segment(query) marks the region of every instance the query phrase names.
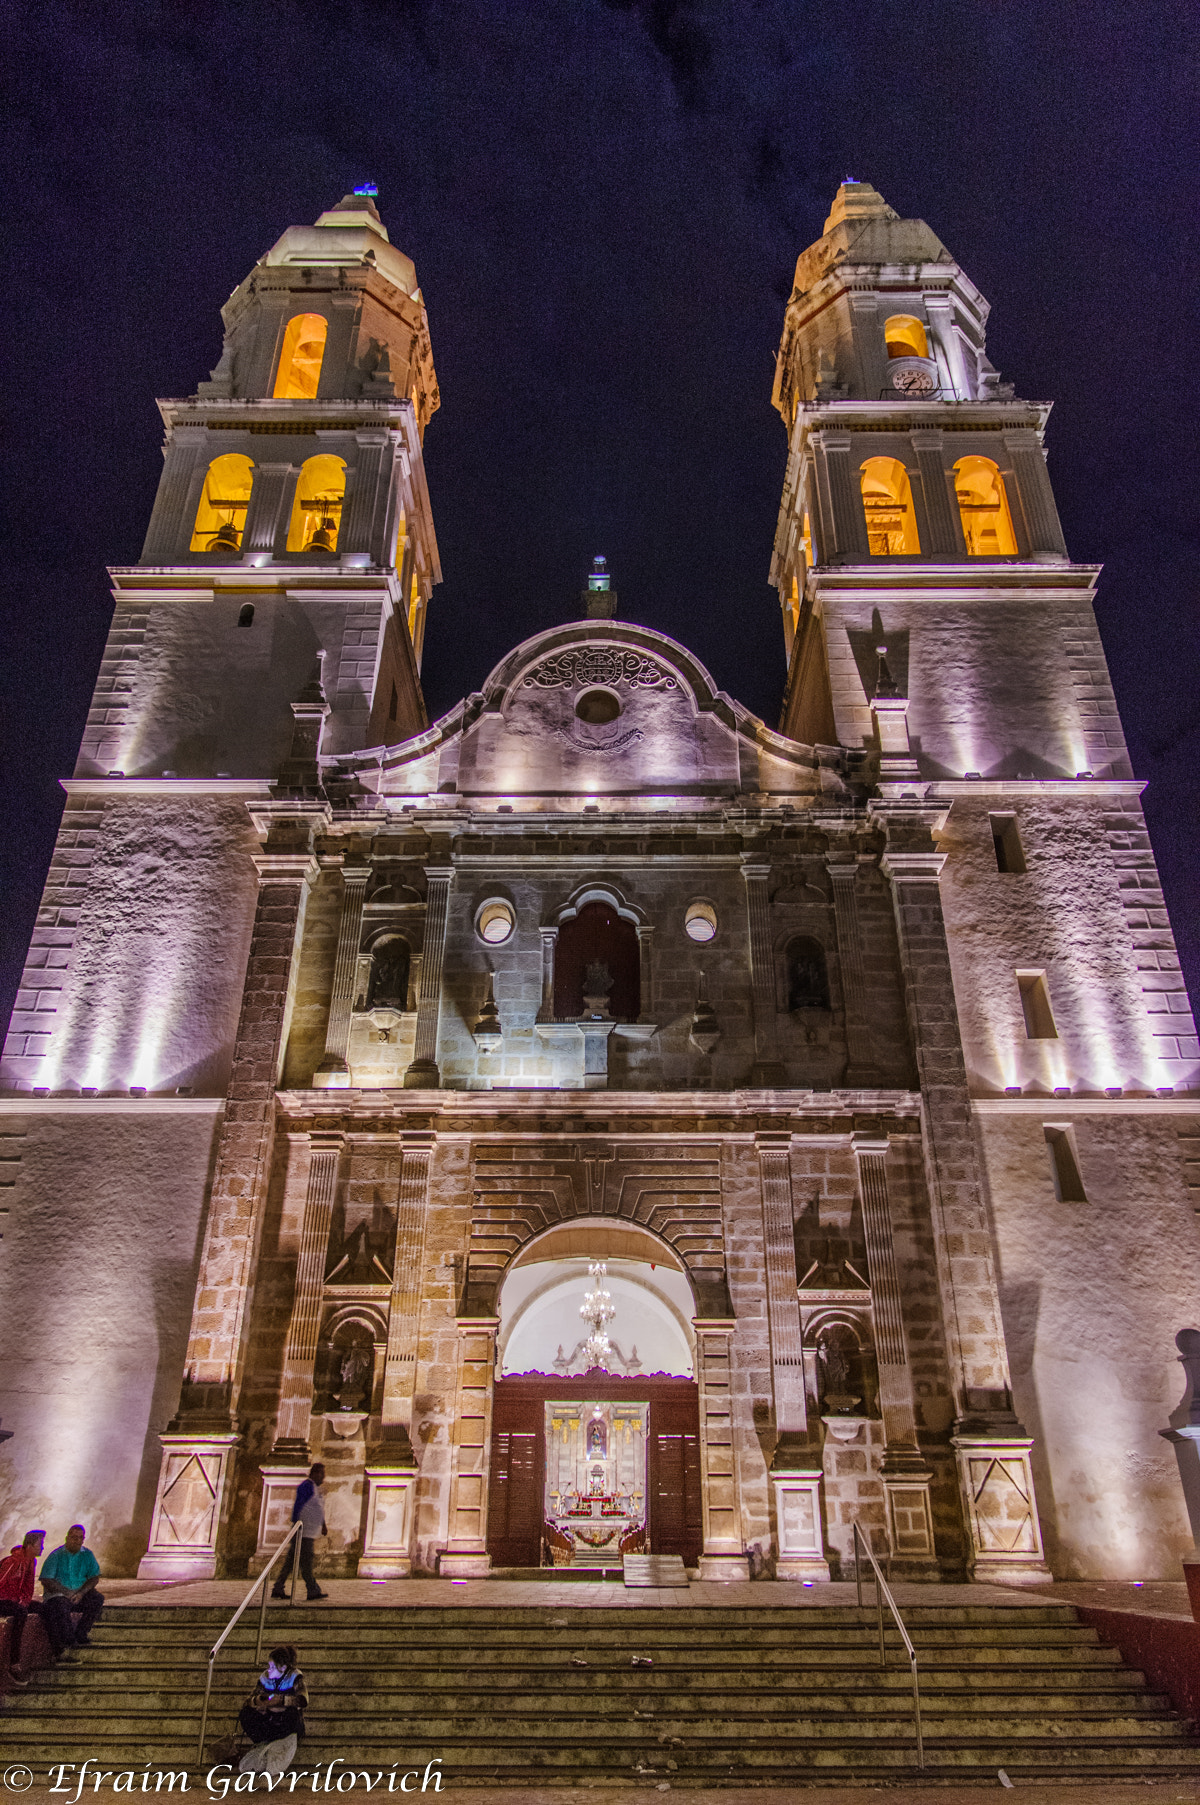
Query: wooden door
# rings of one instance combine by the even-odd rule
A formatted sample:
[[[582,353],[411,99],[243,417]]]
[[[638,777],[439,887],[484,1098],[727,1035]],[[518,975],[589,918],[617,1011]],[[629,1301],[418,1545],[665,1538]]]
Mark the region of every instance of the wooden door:
[[[688,1566],[697,1563],[703,1546],[698,1408],[697,1395],[675,1399],[653,1399],[650,1405],[647,1478],[649,1545],[652,1553],[681,1555]]]
[[[497,1392],[493,1406],[487,1545],[495,1567],[536,1567],[540,1564],[545,1462],[544,1431],[544,1405],[539,1398],[502,1396]]]

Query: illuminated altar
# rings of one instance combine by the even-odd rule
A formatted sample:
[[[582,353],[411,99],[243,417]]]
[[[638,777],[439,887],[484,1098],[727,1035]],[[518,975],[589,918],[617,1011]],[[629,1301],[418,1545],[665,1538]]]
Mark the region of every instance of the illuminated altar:
[[[564,1533],[564,1539],[572,1545],[571,1564],[589,1566],[619,1564],[621,1539],[642,1526],[645,1518],[648,1403],[619,1403],[570,1400],[545,1403],[546,1487],[544,1505],[546,1521]]]

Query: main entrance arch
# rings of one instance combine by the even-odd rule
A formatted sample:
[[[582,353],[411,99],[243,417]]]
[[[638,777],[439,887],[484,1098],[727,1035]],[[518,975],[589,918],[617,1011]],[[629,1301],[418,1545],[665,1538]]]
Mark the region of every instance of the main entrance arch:
[[[587,1568],[620,1565],[622,1545],[699,1560],[702,1544],[701,1472],[692,1290],[679,1258],[664,1242],[638,1227],[593,1218],[560,1225],[522,1249],[501,1286],[492,1423],[487,1545],[493,1568],[537,1566],[545,1560]],[[614,1314],[605,1326],[610,1345],[599,1362],[585,1345],[590,1325],[579,1314],[586,1293],[600,1283],[610,1296]]]

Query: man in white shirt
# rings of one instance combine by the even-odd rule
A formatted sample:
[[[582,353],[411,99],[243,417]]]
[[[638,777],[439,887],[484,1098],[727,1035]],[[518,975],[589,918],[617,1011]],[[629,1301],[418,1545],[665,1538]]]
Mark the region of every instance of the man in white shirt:
[[[318,1462],[311,1467],[307,1478],[298,1486],[292,1514],[292,1523],[302,1522],[300,1562],[300,1573],[306,1585],[308,1602],[323,1600],[329,1596],[317,1584],[313,1568],[316,1537],[328,1535],[321,1489],[325,1478],[325,1466]],[[273,1586],[272,1596],[278,1599],[287,1599],[286,1582],[286,1565]]]

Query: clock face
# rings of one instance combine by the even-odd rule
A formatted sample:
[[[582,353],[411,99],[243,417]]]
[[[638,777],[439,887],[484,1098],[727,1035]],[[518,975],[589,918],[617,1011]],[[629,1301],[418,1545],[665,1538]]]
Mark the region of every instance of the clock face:
[[[931,392],[935,386],[933,374],[928,370],[917,368],[909,368],[895,371],[893,375],[893,383],[896,389],[909,394],[925,394]]]

